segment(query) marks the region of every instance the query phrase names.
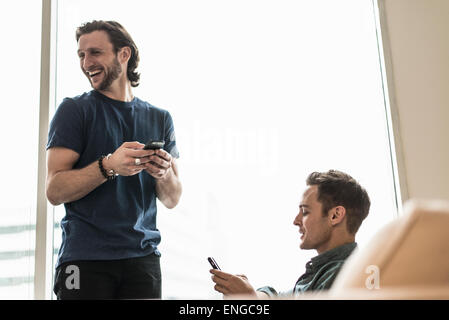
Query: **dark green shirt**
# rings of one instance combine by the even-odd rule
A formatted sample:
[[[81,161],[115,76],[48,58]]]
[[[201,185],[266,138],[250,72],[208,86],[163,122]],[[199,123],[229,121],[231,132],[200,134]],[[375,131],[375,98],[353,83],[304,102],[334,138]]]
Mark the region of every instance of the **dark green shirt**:
[[[345,261],[357,246],[356,242],[352,242],[327,251],[311,259],[306,265],[306,271],[297,281],[293,290],[282,293],[277,293],[277,291],[271,287],[267,286],[258,289],[258,291],[263,292],[271,296],[276,296],[280,295],[284,296],[299,294],[307,291],[324,290],[329,289],[334,281]]]

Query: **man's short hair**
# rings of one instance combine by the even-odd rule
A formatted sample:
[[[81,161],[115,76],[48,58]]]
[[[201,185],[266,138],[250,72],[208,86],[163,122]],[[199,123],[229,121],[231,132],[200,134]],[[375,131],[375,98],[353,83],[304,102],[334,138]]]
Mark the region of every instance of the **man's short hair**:
[[[128,62],[127,72],[127,76],[131,83],[131,87],[138,87],[140,79],[140,74],[135,71],[137,69],[140,58],[138,49],[130,35],[122,25],[114,21],[110,21],[94,20],[94,21],[85,23],[76,29],[76,37],[77,43],[82,35],[90,33],[94,31],[105,31],[108,35],[110,41],[113,45],[116,54],[122,47],[130,47],[131,51],[131,56]]]
[[[342,206],[346,209],[347,225],[347,229],[349,233],[354,234],[357,232],[362,222],[368,215],[370,207],[370,200],[366,191],[356,180],[346,173],[336,170],[330,170],[327,172],[314,172],[309,175],[306,181],[308,186],[318,186],[318,201],[323,205],[323,215],[326,215],[333,208],[337,206]]]

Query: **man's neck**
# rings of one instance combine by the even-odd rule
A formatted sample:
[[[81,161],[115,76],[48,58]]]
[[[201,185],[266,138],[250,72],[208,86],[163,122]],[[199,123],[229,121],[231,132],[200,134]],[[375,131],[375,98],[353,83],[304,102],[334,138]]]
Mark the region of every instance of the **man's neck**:
[[[317,253],[320,254],[333,249],[342,245],[355,242],[355,236],[349,235],[348,236],[341,238],[335,238],[330,241],[324,245],[319,248],[316,249]]]
[[[108,97],[114,100],[122,101],[125,102],[129,102],[133,100],[134,98],[129,80],[125,79],[118,79],[112,83],[110,87],[105,90],[98,90],[99,92]]]

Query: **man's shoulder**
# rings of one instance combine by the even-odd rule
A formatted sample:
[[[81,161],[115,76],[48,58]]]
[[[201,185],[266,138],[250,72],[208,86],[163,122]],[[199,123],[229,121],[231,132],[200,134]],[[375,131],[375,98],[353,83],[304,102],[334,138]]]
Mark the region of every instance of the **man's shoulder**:
[[[154,105],[147,101],[141,99],[137,97],[135,97],[136,105],[139,107],[147,109],[147,110],[155,112],[155,113],[168,114],[169,112],[168,110]]]
[[[79,95],[71,97],[65,97],[60,104],[59,107],[75,107],[88,105],[97,100],[98,98],[93,93],[93,91],[88,91],[90,92],[85,92]]]

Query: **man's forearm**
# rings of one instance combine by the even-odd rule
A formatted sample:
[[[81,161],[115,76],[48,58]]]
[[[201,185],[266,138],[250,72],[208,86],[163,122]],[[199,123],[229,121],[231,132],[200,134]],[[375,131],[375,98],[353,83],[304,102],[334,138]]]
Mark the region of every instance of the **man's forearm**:
[[[95,162],[81,169],[75,169],[57,172],[47,181],[47,198],[53,205],[57,205],[78,200],[89,194],[89,193],[107,180],[101,173],[97,160]]]
[[[156,180],[156,194],[159,199],[167,208],[171,209],[175,207],[178,203],[182,192],[182,186],[178,177],[177,168],[174,166],[169,169],[169,171],[164,178]]]

